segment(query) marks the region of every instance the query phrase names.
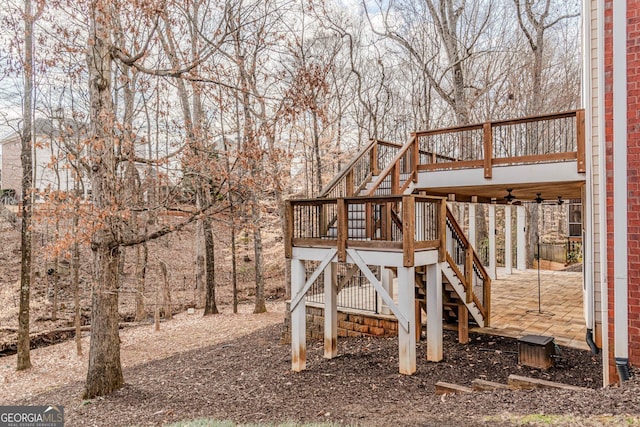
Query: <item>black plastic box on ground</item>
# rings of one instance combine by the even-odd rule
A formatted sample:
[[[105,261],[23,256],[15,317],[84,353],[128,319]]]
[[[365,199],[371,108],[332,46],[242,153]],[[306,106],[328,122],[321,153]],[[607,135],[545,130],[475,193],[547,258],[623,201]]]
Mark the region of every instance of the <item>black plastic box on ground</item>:
[[[555,355],[555,347],[554,338],[549,336],[533,335],[528,335],[521,337],[518,341],[518,364],[541,369],[546,369],[554,365],[552,356]]]

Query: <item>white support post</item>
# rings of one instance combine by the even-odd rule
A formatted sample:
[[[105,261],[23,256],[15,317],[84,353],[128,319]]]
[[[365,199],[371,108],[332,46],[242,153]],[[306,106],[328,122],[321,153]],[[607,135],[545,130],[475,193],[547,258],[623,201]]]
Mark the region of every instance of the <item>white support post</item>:
[[[505,258],[504,256],[505,264],[505,271],[507,275],[512,275],[512,208],[510,205],[506,205],[505,208]]]
[[[399,371],[401,374],[412,375],[416,370],[416,360],[415,305],[415,267],[398,267],[398,303],[400,312],[408,319],[408,331],[403,328],[398,328],[399,344]]]
[[[468,239],[475,251],[477,239],[476,235],[477,231],[476,222],[476,203],[468,203]]]
[[[331,262],[324,272],[324,358],[330,359],[337,356],[337,263]]]
[[[491,279],[495,281],[496,277],[496,226],[495,205],[491,204],[488,206],[489,216],[489,227],[488,232],[489,236],[489,269],[488,273]]]
[[[524,206],[517,206],[516,210],[517,218],[516,245],[517,244],[516,252],[517,260],[517,269],[521,271],[526,271],[526,248],[525,250],[526,242],[526,212]]]
[[[442,276],[440,264],[438,263],[427,266],[427,356],[427,360],[433,362],[440,362],[443,358],[443,305]]]
[[[306,308],[305,299],[303,296],[300,302],[291,312],[291,335],[292,357],[292,370],[298,372],[306,369]],[[291,264],[291,280],[292,294],[296,295],[303,289],[305,282],[305,270],[303,261],[292,259]]]
[[[385,266],[380,266],[381,276],[381,282],[382,286],[393,299],[393,274],[392,270],[384,267]],[[380,296],[378,296],[381,309],[380,311],[382,315],[383,314],[388,315],[392,313],[389,307]]]

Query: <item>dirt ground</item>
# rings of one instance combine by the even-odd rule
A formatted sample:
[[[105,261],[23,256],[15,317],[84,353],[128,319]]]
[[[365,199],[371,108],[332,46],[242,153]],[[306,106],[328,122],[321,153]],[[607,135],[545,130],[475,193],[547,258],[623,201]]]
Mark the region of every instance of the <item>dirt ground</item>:
[[[0,390],[2,403],[43,404],[63,404],[68,426],[105,426],[158,425],[204,417],[241,423],[328,422],[343,425],[385,426],[392,425],[508,425],[549,420],[561,425],[619,425],[628,421],[640,423],[640,382],[633,380],[620,387],[601,388],[601,359],[581,350],[562,349],[563,359],[546,372],[517,365],[517,343],[512,339],[473,334],[470,345],[459,345],[453,332],[445,332],[444,362],[426,363],[424,341],[419,344],[417,373],[412,376],[399,375],[397,339],[348,338],[339,340],[339,357],[330,361],[322,358],[322,342],[308,342],[307,370],[297,374],[290,370],[290,346],[280,344],[284,304],[269,304],[270,314],[250,315],[251,306],[243,306],[244,314],[234,315],[225,308],[223,314],[207,318],[185,314],[163,324],[160,332],[154,333],[151,325],[121,330],[126,386],[110,396],[89,401],[80,401],[86,356],[80,361],[72,355],[72,342],[34,350],[35,371],[18,375],[12,368],[15,356],[0,359],[3,386]],[[442,396],[434,396],[434,385],[439,380],[468,385],[476,377],[505,383],[509,374],[525,375],[589,387],[583,391],[504,391]],[[54,371],[70,371],[56,381],[46,381]]]

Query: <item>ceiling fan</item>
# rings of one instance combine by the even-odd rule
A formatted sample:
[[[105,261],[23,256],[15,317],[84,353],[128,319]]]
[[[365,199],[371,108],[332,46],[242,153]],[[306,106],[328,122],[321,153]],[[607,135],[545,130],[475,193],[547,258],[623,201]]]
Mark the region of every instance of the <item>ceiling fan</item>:
[[[537,204],[541,204],[544,200],[541,196],[541,193],[536,193],[536,197],[537,196],[534,200]]]
[[[517,198],[515,197],[517,196],[512,195],[512,189],[507,189],[508,194],[505,197],[504,195],[504,199],[508,202],[506,203],[510,203]]]

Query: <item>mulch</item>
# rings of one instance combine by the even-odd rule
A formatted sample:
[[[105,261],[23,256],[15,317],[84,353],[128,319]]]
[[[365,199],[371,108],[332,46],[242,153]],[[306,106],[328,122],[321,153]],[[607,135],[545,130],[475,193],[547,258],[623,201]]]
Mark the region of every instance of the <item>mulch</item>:
[[[308,342],[307,370],[300,373],[291,372],[290,346],[280,344],[281,325],[275,325],[233,341],[179,354],[124,371],[126,386],[109,396],[84,402],[79,399],[83,384],[78,383],[37,396],[24,404],[64,404],[67,426],[104,426],[156,425],[205,417],[242,423],[327,422],[345,425],[383,426],[444,425],[512,425],[511,414],[564,414],[572,417],[611,416],[640,413],[640,382],[634,378],[620,387],[602,388],[601,358],[584,351],[562,348],[562,358],[546,372],[517,364],[517,341],[509,338],[472,334],[469,345],[457,344],[455,332],[445,331],[444,362],[432,363],[425,360],[425,342],[419,343],[416,375],[408,376],[398,374],[398,347],[396,338],[351,338],[339,340],[339,356],[331,360],[323,359],[322,342]],[[433,393],[437,380],[469,385],[475,377],[505,383],[509,374],[523,375],[587,387],[585,391],[563,391],[549,390],[476,392],[471,394],[438,396]]]

